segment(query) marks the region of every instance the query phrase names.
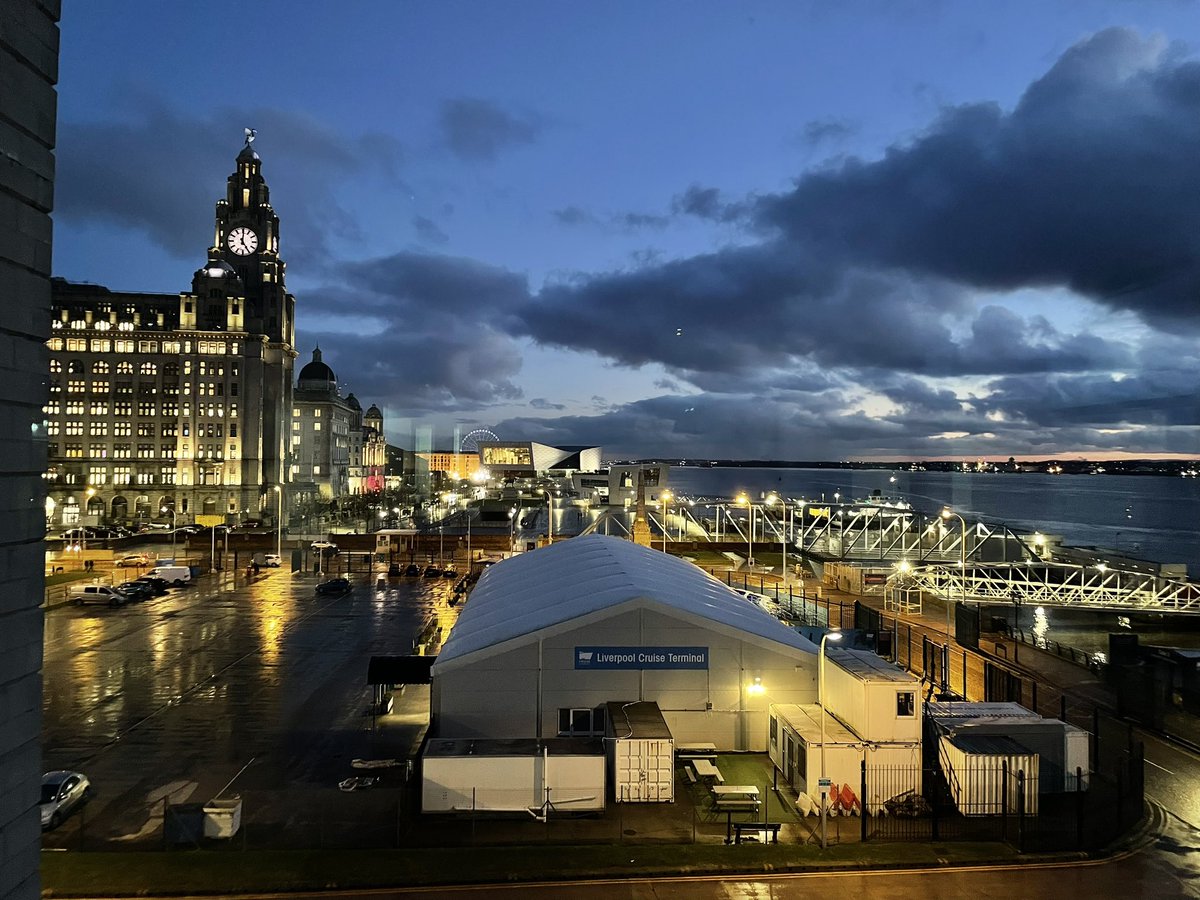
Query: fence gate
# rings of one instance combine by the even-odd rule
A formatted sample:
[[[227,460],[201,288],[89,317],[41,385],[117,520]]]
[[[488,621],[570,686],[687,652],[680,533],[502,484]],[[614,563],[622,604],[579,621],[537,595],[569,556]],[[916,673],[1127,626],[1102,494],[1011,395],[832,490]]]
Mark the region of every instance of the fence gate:
[[[1020,678],[1012,672],[989,661],[984,661],[984,701],[989,702],[1021,702],[1022,696],[1022,683]]]

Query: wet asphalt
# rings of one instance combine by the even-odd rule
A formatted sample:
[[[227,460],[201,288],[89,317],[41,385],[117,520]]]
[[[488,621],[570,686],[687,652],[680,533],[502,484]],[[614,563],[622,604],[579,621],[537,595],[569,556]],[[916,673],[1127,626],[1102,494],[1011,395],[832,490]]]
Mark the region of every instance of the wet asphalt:
[[[93,800],[43,839],[46,847],[137,845],[162,840],[163,803],[206,802],[223,790],[249,798],[246,818],[285,823],[291,818],[318,820],[338,781],[352,774],[350,759],[406,755],[420,730],[425,707],[419,688],[410,688],[405,706],[407,727],[391,728],[371,715],[367,668],[371,655],[405,655],[434,616],[447,635],[454,618],[452,578],[391,578],[381,585],[377,575],[353,574],[351,594],[336,598],[315,596],[316,577],[275,569],[249,580],[243,574],[204,575],[192,586],[172,590],[165,596],[120,608],[64,606],[48,611],[45,624],[43,768],[83,771],[94,784]],[[322,798],[314,811],[311,797]]]

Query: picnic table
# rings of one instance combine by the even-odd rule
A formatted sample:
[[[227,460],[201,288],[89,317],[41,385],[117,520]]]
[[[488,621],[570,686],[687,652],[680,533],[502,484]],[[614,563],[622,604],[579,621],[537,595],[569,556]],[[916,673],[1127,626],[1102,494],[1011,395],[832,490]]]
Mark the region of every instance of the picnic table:
[[[719,785],[724,782],[723,777],[714,763],[706,759],[695,759],[691,762],[698,776],[702,778],[711,778]]]
[[[709,742],[699,742],[695,743],[679,743],[675,745],[676,755],[681,759],[707,759],[715,762],[717,754],[716,744]]]

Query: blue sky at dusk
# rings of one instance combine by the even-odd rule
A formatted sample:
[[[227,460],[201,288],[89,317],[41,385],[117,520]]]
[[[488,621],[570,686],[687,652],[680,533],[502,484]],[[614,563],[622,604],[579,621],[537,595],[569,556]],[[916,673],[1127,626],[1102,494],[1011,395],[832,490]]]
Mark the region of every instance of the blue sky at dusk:
[[[438,447],[477,427],[510,439],[605,446],[608,455],[808,459],[1200,454],[1200,344],[1200,3],[1178,0],[1127,2],[562,3],[158,2],[94,0],[67,4],[63,14],[54,273],[124,291],[186,291],[212,240],[213,211],[248,126],[255,128],[298,312],[299,366],[318,342],[344,389],[384,408],[390,441],[412,448],[414,429],[432,425]]]

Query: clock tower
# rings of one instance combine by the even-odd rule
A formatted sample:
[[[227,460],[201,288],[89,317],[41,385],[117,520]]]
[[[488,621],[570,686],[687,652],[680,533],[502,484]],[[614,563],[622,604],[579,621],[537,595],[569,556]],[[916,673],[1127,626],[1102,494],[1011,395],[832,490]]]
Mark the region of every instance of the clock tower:
[[[227,179],[226,195],[216,202],[213,245],[208,250],[208,263],[195,274],[191,293],[181,295],[181,326],[203,332],[218,332],[227,340],[237,335],[240,374],[239,395],[241,442],[236,481],[242,488],[237,505],[245,513],[276,513],[276,486],[283,488],[291,481],[289,425],[292,417],[293,391],[295,298],[285,288],[285,263],[280,256],[280,221],[269,201],[269,189],[263,177],[261,158],[253,148],[254,132],[247,128],[245,145],[236,157],[235,170]],[[194,484],[218,483],[231,477],[197,467]]]

